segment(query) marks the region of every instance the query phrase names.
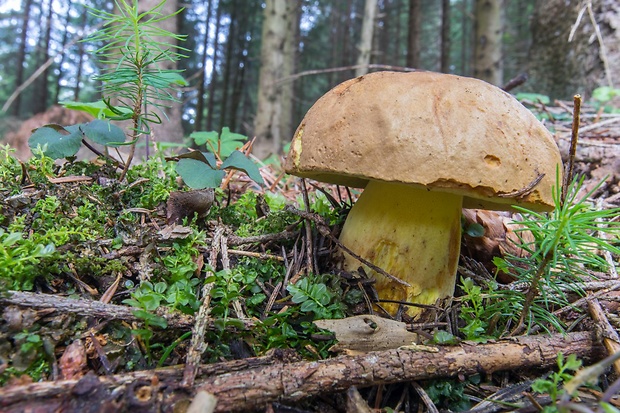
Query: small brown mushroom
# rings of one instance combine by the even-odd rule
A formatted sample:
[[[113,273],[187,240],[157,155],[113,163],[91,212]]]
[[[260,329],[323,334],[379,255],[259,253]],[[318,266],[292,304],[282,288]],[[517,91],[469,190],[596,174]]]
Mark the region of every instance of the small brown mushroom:
[[[285,165],[287,173],[320,181],[365,189],[348,216],[340,238],[341,242],[355,253],[411,286],[402,285],[366,267],[349,255],[345,255],[344,268],[352,272],[362,266],[366,273],[376,278],[379,298],[430,305],[453,294],[460,248],[461,207],[485,209],[509,209],[511,205],[521,205],[537,211],[553,209],[552,189],[561,170],[561,157],[553,137],[534,115],[509,94],[494,86],[476,79],[426,72],[401,73],[377,72],[350,80],[338,85],[318,100],[308,112],[295,133]],[[410,309],[409,314],[417,314],[418,310]]]

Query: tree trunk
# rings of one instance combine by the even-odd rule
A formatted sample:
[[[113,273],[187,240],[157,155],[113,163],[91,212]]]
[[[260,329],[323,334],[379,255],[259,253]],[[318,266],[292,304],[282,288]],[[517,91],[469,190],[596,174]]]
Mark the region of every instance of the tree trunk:
[[[218,76],[218,65],[219,37],[221,25],[221,18],[222,8],[220,2],[218,2],[217,6],[214,38],[213,47],[212,68],[211,77],[209,85],[209,90],[207,106],[207,111],[206,126],[205,130],[209,131],[213,130],[213,125],[215,101],[215,94]]]
[[[450,5],[450,0],[442,0],[442,11],[441,34],[441,45],[440,68],[441,73],[450,73]]]
[[[198,131],[203,130],[204,118],[204,113],[206,73],[206,67],[208,58],[209,30],[212,7],[213,2],[210,0],[206,0],[203,2],[207,4],[207,9],[205,21],[205,33],[202,45],[203,49],[201,61],[201,74],[199,78],[196,109],[196,117],[193,130]]]
[[[601,61],[599,45],[595,37],[594,28],[586,11],[574,32],[572,39],[569,43],[569,36],[573,27],[582,8],[582,2],[578,0],[538,0],[531,21],[532,37],[537,40],[532,43],[529,53],[529,82],[525,85],[528,90],[547,95],[554,99],[570,99],[576,93],[581,93],[586,99],[592,90],[598,86],[603,77],[603,66]],[[602,4],[601,0],[592,1],[595,10]]]
[[[220,104],[220,117],[218,130],[225,126],[229,126],[227,122],[228,92],[230,88],[233,54],[237,27],[238,11],[239,9],[237,0],[233,0],[232,11],[230,17],[230,22],[228,28],[228,32],[225,57],[222,87],[221,86],[222,94]]]
[[[33,96],[32,112],[35,114],[45,112],[49,96],[49,68],[48,66],[37,80],[35,90]],[[39,48],[44,52],[40,54],[40,64],[36,65],[39,67],[45,63],[49,59],[51,43],[52,18],[53,14],[52,0],[49,0],[48,5],[47,13],[44,20],[44,34],[40,39]]]
[[[78,52],[77,50],[78,57],[77,70],[75,78],[74,97],[74,101],[79,101],[79,96],[81,89],[80,80],[82,76],[83,67],[84,53],[84,43],[79,41],[78,46]],[[83,14],[86,16],[86,13]],[[85,21],[85,18],[82,19]]]
[[[368,73],[368,67],[371,58],[375,20],[377,10],[378,0],[366,0],[365,3],[364,14],[361,33],[360,41],[358,46],[359,52],[357,63],[358,66],[366,66],[364,67],[358,67],[355,72],[356,77]]]
[[[502,0],[476,0],[475,5],[475,34],[476,40],[474,54],[474,69],[473,73],[474,77],[484,80],[492,84],[499,86],[503,84],[502,43],[503,26],[502,5]]]
[[[422,8],[421,7],[421,0],[409,0],[409,14],[407,48],[407,55],[406,66],[413,68],[420,68],[420,37],[421,15]]]
[[[20,41],[17,58],[16,67],[16,76],[15,85],[20,86],[24,80],[24,67],[26,52],[26,44],[28,29],[28,25],[32,0],[24,0],[22,4],[22,8],[24,12],[20,36]],[[14,117],[20,115],[21,99],[21,94],[18,94],[13,103],[11,113]]]
[[[56,79],[56,83],[55,88],[53,102],[54,104],[58,103],[60,94],[61,87],[61,83],[63,78],[63,67],[66,57],[66,53],[61,53],[61,59],[58,65],[59,69],[59,73]],[[72,4],[69,4],[67,10],[64,21],[64,26],[63,35],[60,46],[60,49],[63,50],[67,44],[69,32],[69,26],[70,18],[72,10]],[[83,29],[84,24],[80,25]],[[83,14],[86,15],[86,13]]]
[[[469,67],[468,63],[470,59],[469,60],[470,41],[470,23],[471,21],[469,17],[469,0],[463,0],[461,7],[461,25],[462,29],[461,34],[461,63],[460,74],[465,76],[469,76]]]
[[[277,83],[284,75],[283,71],[285,54],[285,46],[292,13],[293,3],[288,0],[267,0],[264,12],[261,51],[261,65],[259,79],[258,99],[254,129],[254,133],[257,138],[254,148],[254,154],[260,158],[265,158],[271,154],[279,152],[282,144],[282,133],[280,129],[282,112],[282,87]],[[291,58],[290,54],[287,58]]]
[[[296,69],[299,47],[299,29],[302,10],[302,0],[288,0],[291,4],[289,9],[290,16],[288,16],[286,40],[284,44],[283,56],[282,77],[285,78],[294,74]],[[292,138],[294,131],[293,124],[294,96],[294,82],[287,81],[280,84],[282,109],[280,119],[280,132],[283,142],[287,142]]]

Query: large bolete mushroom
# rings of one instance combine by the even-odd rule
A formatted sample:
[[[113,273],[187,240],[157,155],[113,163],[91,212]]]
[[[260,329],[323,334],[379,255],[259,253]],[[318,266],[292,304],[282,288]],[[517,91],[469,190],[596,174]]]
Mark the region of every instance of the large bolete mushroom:
[[[531,113],[509,94],[483,81],[459,76],[426,72],[399,73],[393,72],[377,72],[346,81],[332,89],[312,106],[295,133],[285,165],[286,172],[319,181],[364,189],[345,222],[340,238],[343,245],[388,273],[409,284],[405,286],[364,266],[349,254],[345,254],[344,268],[352,272],[362,266],[367,273],[377,279],[376,288],[381,299],[430,304],[453,294],[460,249],[461,208],[509,209],[511,205],[521,205],[537,211],[552,210],[552,191],[562,159],[551,134]],[[419,310],[411,308],[409,314],[416,314]]]

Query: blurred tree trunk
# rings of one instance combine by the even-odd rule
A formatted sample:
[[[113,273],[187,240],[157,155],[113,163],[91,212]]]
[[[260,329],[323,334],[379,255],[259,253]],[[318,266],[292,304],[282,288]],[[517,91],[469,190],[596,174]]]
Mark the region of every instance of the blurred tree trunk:
[[[56,82],[54,94],[53,103],[58,103],[60,94],[61,87],[61,83],[63,78],[63,67],[66,57],[66,53],[61,53],[61,59],[58,65],[59,73],[56,79]],[[68,30],[71,12],[72,12],[72,5],[73,4],[69,3],[65,17],[64,22],[64,26],[63,35],[60,46],[61,50],[66,46],[68,39],[69,30]],[[83,23],[81,27],[85,27]],[[83,18],[85,23],[85,16],[84,18]]]
[[[254,154],[260,158],[265,158],[271,154],[279,152],[283,141],[281,126],[282,109],[284,105],[291,105],[291,102],[283,102],[282,97],[283,89],[278,82],[284,77],[285,57],[290,59],[295,57],[291,54],[285,56],[285,43],[293,40],[294,36],[287,38],[291,19],[295,20],[293,10],[295,4],[289,0],[267,0],[264,12],[261,51],[261,65],[259,79],[258,99],[254,127],[254,133],[257,138],[254,148]],[[286,67],[291,67],[288,62]]]
[[[218,1],[216,14],[215,29],[213,45],[212,70],[211,77],[209,85],[209,89],[207,107],[206,127],[205,130],[210,131],[214,129],[213,125],[215,102],[215,95],[218,77],[219,69],[218,51],[219,51],[219,39],[221,24],[221,18],[222,8],[220,2]]]
[[[15,87],[20,86],[24,80],[24,68],[26,53],[26,45],[27,41],[28,25],[30,17],[30,12],[32,0],[23,0],[22,7],[24,13],[20,35],[20,40],[16,64],[16,74]],[[17,116],[20,114],[21,100],[21,93],[15,99],[12,105],[11,112],[12,116]]]
[[[222,76],[222,94],[220,102],[220,113],[219,126],[218,130],[225,126],[229,126],[227,121],[228,93],[230,85],[234,47],[237,27],[238,23],[238,0],[233,0],[230,18],[230,22],[228,26],[228,32],[226,44],[226,52],[224,58],[224,70]]]
[[[469,0],[463,0],[461,6],[461,25],[462,29],[461,34],[461,61],[460,74],[465,76],[469,76],[469,66],[470,56],[469,52],[471,43],[471,20],[469,17],[470,9],[469,4]]]
[[[163,104],[170,107],[165,109],[166,116],[162,116],[162,123],[158,125],[152,125],[150,138],[154,142],[170,142],[179,143],[183,142],[183,131],[181,123],[181,102],[164,102]],[[178,33],[178,19],[173,17],[168,19],[163,20],[157,25],[162,29],[174,33]],[[168,0],[158,11],[164,15],[170,15],[176,12],[180,8],[177,0]],[[140,0],[138,3],[138,11],[141,13],[157,6],[162,0]],[[163,61],[159,64],[161,69],[172,70],[177,70],[177,62]],[[168,38],[163,39],[155,37],[155,41],[170,42]],[[159,110],[151,107],[146,110]],[[173,95],[176,92],[172,91]]]
[[[238,21],[238,32],[235,38],[235,50],[234,63],[233,67],[235,68],[232,80],[230,105],[229,106],[228,126],[235,131],[240,131],[241,129],[237,122],[245,80],[246,70],[249,63],[248,61],[250,41],[249,39],[253,38],[252,31],[253,22],[252,17],[246,8],[240,15]]]
[[[199,78],[196,109],[196,118],[194,124],[194,131],[198,131],[203,130],[204,124],[204,117],[205,95],[206,82],[209,39],[209,29],[213,2],[210,0],[204,0],[202,3],[206,5],[207,9],[205,20],[205,31],[202,45],[201,68],[201,73]]]
[[[450,0],[442,0],[442,12],[441,35],[441,45],[440,68],[441,73],[450,73],[450,27],[451,29],[450,20]]]
[[[569,43],[569,36],[583,6],[580,0],[538,0],[531,21],[532,37],[537,40],[532,44],[529,54],[529,80],[526,86],[529,90],[559,99],[571,99],[574,94],[581,93],[586,98],[592,90],[604,81],[604,71],[598,41],[596,40],[594,27],[586,10],[584,13]],[[608,4],[607,0],[592,0],[593,11],[600,11],[603,3]],[[618,38],[613,38],[612,42],[618,43]]]
[[[81,89],[80,80],[82,76],[84,56],[84,42],[79,42],[77,46],[79,47],[77,52],[78,56],[77,71],[75,77],[74,101],[79,101],[79,96]],[[86,22],[86,18],[87,14],[84,9],[81,20],[82,28]]]
[[[291,3],[290,8],[287,28],[286,41],[284,45],[283,58],[282,77],[285,78],[294,74],[297,66],[299,47],[299,31],[303,0],[287,0]],[[283,142],[287,142],[292,138],[294,131],[293,122],[294,100],[294,82],[290,81],[285,81],[280,84],[281,92],[282,109],[280,119],[280,131]]]
[[[617,1],[611,0],[606,0],[601,2],[602,3],[596,17],[596,21],[599,22],[605,50],[605,57],[601,51],[601,59],[605,59],[607,63],[604,74],[600,79],[599,84],[618,88],[620,81],[620,7]],[[617,96],[616,100],[620,99]]]
[[[474,69],[473,73],[474,77],[484,80],[495,85],[502,85],[503,81],[502,48],[503,20],[502,9],[503,7],[502,0],[476,0],[475,5],[475,34],[476,40],[474,54]]]
[[[41,27],[42,31],[38,43],[38,50],[36,68],[40,67],[49,59],[50,53],[50,44],[52,24],[53,9],[52,6],[52,0],[49,0],[47,4],[47,11]],[[33,114],[45,112],[49,95],[49,68],[48,66],[42,74],[36,79],[32,102],[30,106]],[[41,4],[41,14],[43,14],[43,4]]]
[[[357,66],[366,66],[364,67],[358,67],[355,72],[355,76],[360,76],[368,73],[368,66],[370,62],[372,52],[373,38],[378,1],[379,0],[365,0],[365,5],[360,40],[358,47],[359,53],[357,61]]]
[[[421,14],[422,9],[421,6],[421,0],[409,0],[409,14],[407,46],[407,54],[406,67],[419,68],[420,64],[420,36]]]

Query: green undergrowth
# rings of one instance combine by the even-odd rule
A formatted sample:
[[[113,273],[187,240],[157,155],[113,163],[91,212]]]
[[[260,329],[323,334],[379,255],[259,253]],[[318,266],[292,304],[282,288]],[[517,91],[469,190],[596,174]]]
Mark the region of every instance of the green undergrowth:
[[[343,318],[345,308],[340,299],[343,294],[339,279],[333,275],[309,275],[292,288],[282,287],[287,276],[285,263],[269,256],[279,256],[295,247],[295,237],[265,244],[265,249],[257,250],[256,244],[233,248],[254,250],[268,256],[258,257],[230,254],[230,269],[212,268],[208,264],[214,227],[225,226],[228,234],[240,238],[298,230],[303,225],[299,217],[284,211],[285,201],[283,195],[230,189],[215,189],[215,202],[206,217],[185,219],[181,224],[190,230],[186,237],[163,239],[158,233],[166,224],[166,202],[172,192],[189,190],[177,178],[175,163],[156,157],[130,168],[123,183],[118,181],[119,171],[105,161],[56,163],[40,153],[21,165],[6,146],[0,151],[0,292],[9,290],[28,291],[98,300],[119,275],[122,281],[110,303],[129,305],[142,322],[133,324],[110,322],[99,332],[106,340],[105,350],[115,361],[115,371],[136,369],[182,363],[191,333],[168,326],[166,320],[156,313],[162,309],[194,316],[202,303],[201,291],[206,284],[212,283],[210,313],[216,327],[206,332],[207,349],[202,360],[210,362],[262,354],[273,348],[293,348],[306,357],[325,358],[333,341],[312,339],[320,331],[311,323],[315,318]],[[0,349],[0,359],[8,363],[0,377],[0,384],[12,377],[27,374],[36,380],[49,377],[54,347],[66,345],[79,336],[90,323],[67,323],[61,338],[50,339],[54,334],[43,320],[12,331],[6,330],[0,321],[0,341],[12,344]],[[332,222],[339,219],[324,196],[311,194],[312,210],[325,212],[325,219]],[[236,304],[243,309],[243,316],[255,321],[255,327],[247,330],[234,309]],[[267,306],[270,293],[279,284],[280,298]],[[73,176],[90,177],[90,181],[56,182],[61,176],[70,181]],[[24,361],[12,364],[11,359]]]

